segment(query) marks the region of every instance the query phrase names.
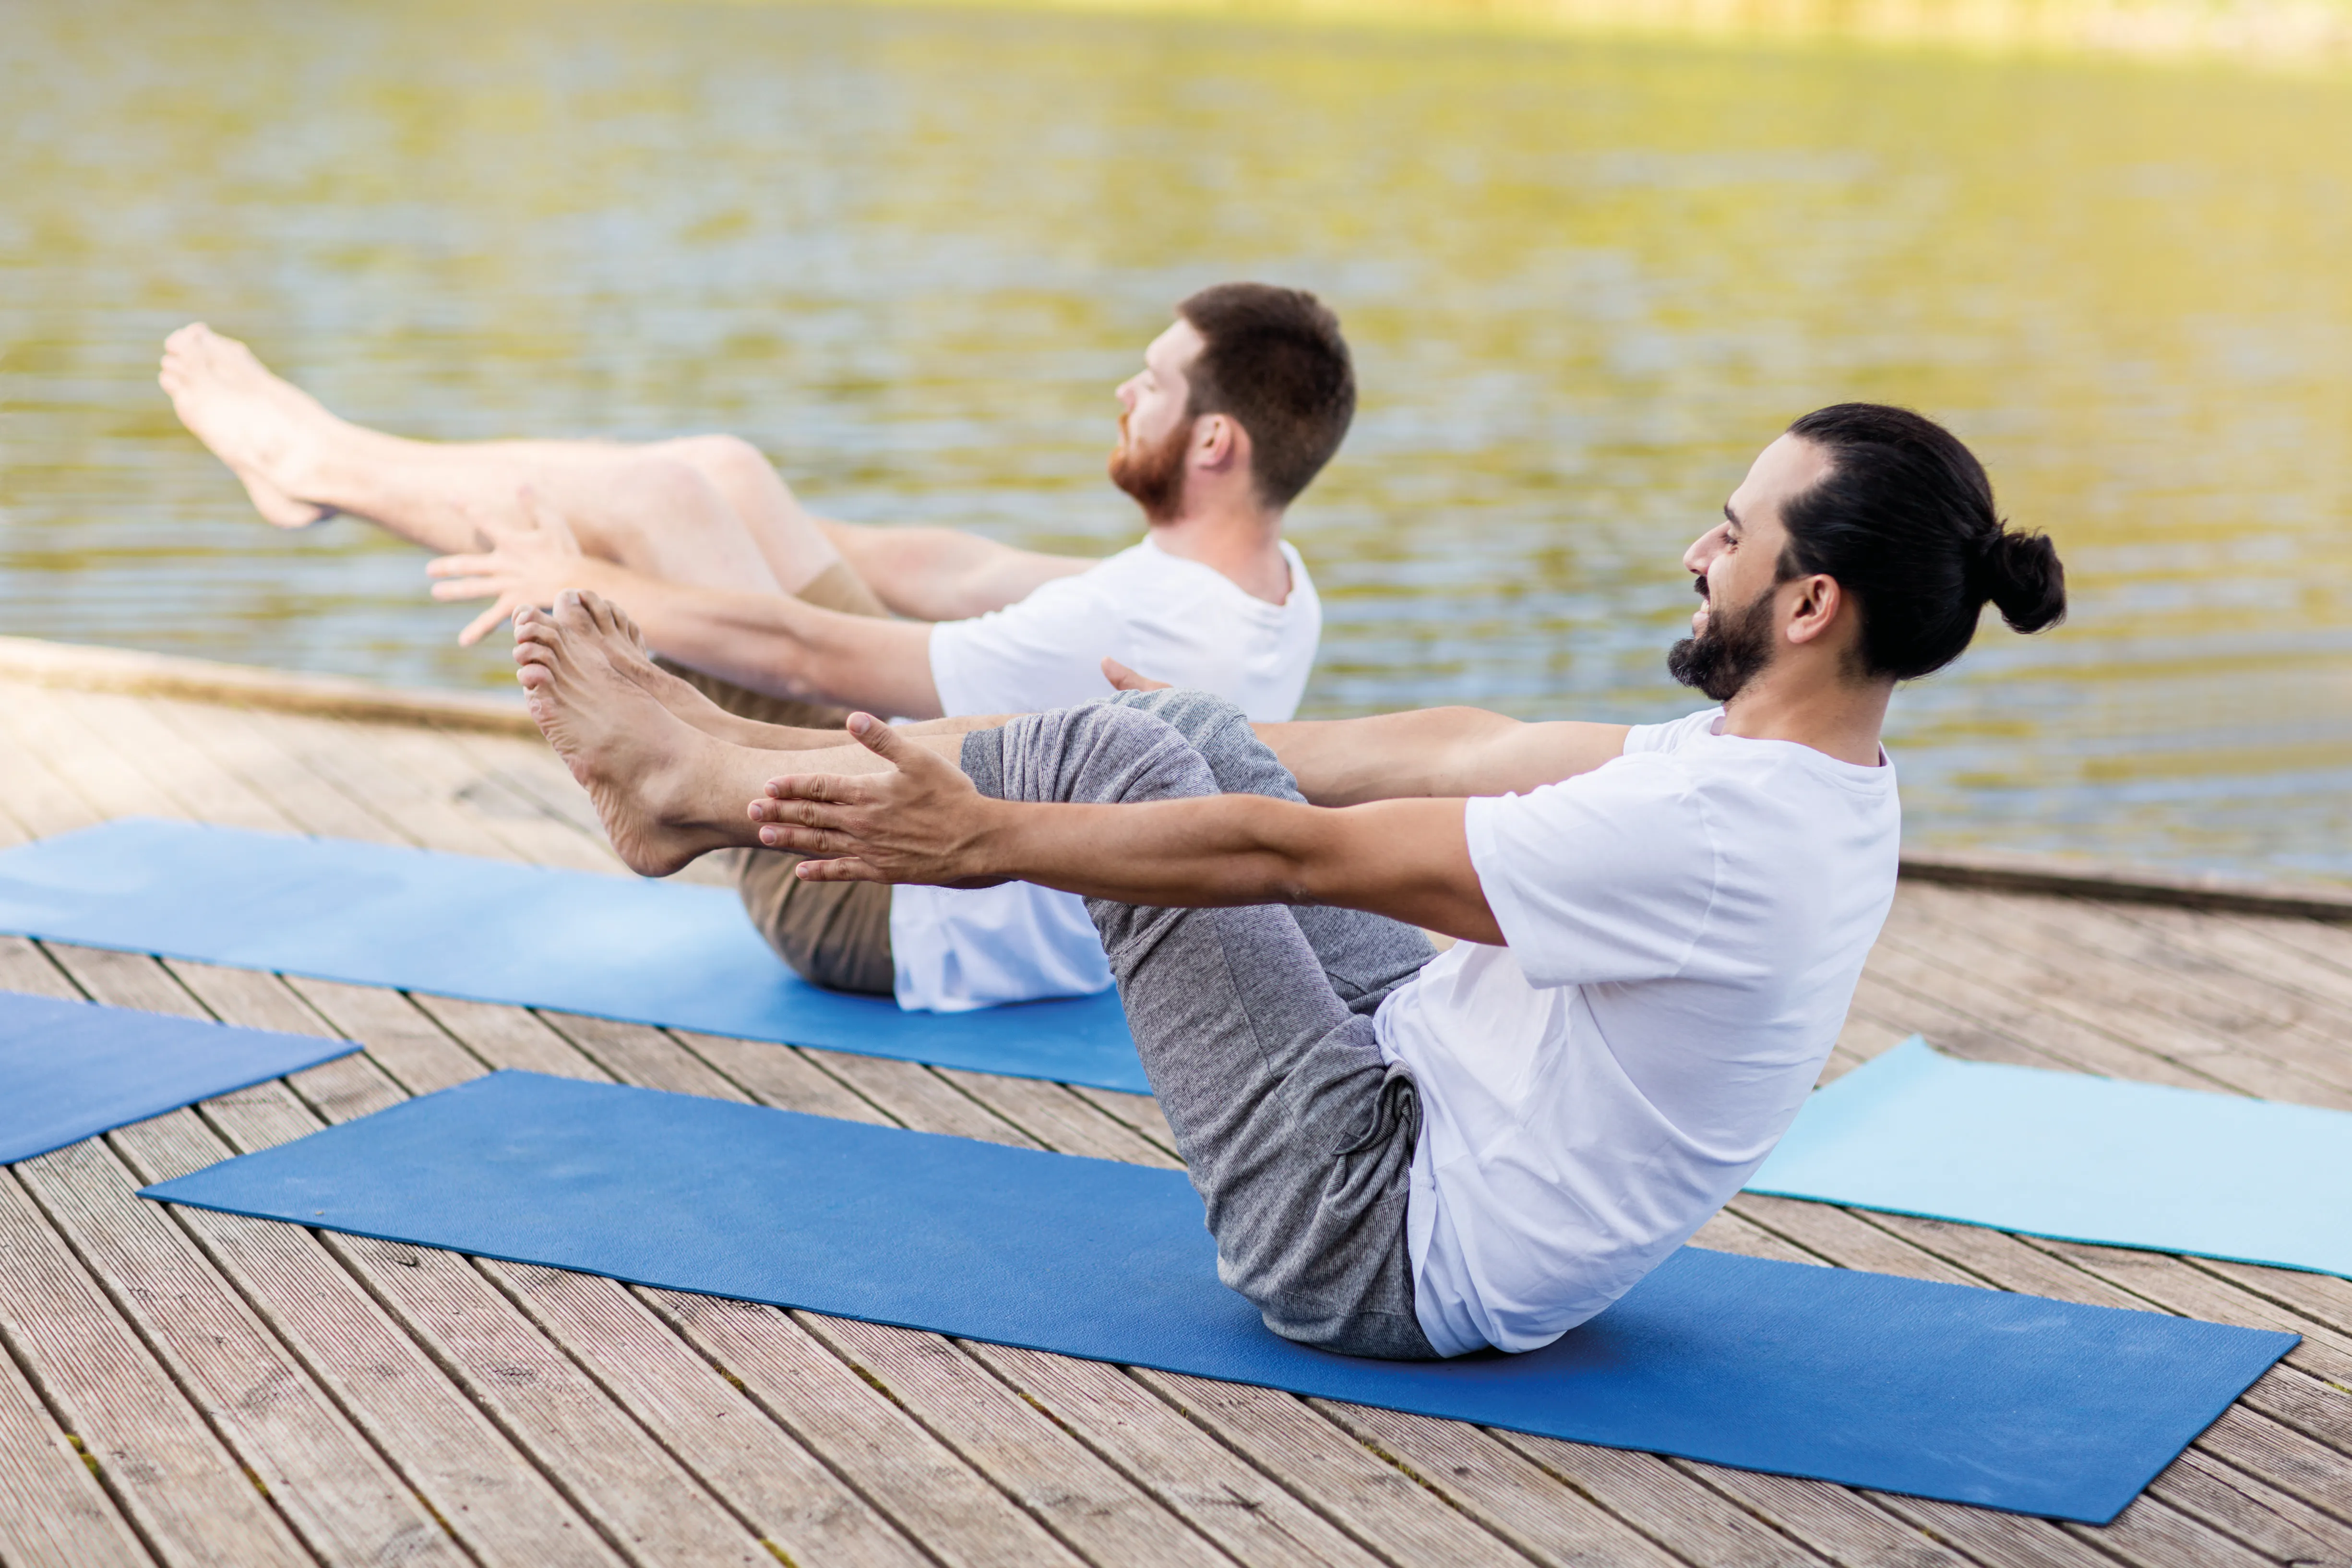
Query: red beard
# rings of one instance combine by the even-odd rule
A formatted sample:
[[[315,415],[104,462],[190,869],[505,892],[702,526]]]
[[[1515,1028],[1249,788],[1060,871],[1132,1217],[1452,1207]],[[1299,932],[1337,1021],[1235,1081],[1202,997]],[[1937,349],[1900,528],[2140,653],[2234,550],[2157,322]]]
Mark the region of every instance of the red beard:
[[[1184,458],[1191,432],[1191,420],[1182,421],[1157,447],[1139,447],[1127,437],[1125,419],[1121,421],[1121,441],[1111,455],[1107,468],[1111,480],[1138,502],[1150,522],[1160,523],[1173,520],[1180,510],[1184,481]]]

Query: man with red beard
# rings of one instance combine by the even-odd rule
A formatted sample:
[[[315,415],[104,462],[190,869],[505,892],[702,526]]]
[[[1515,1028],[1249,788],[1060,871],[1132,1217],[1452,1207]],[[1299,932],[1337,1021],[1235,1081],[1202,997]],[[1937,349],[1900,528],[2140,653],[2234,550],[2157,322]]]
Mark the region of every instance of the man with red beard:
[[[185,424],[235,470],[267,521],[293,527],[347,511],[437,551],[436,596],[495,601],[460,637],[470,644],[524,605],[550,606],[565,589],[593,589],[628,612],[677,675],[659,694],[679,716],[735,743],[790,750],[797,742],[771,726],[838,729],[851,708],[917,719],[1045,710],[1110,695],[1104,658],[1231,700],[1256,721],[1291,719],[1319,640],[1320,607],[1302,560],[1280,536],[1285,510],[1339,449],[1356,395],[1349,353],[1333,312],[1305,291],[1234,282],[1190,296],[1117,394],[1123,409],[1109,475],[1144,510],[1145,539],[1105,561],[1022,552],[958,530],[853,526],[809,514],[756,448],[723,435],[637,446],[565,442],[417,444],[347,424],[267,370],[240,344],[195,325],[173,335],[161,378]],[[1112,979],[1093,924],[1076,896],[1019,883],[976,890],[800,880],[791,854],[738,849],[737,879],[749,914],[782,959],[811,981],[894,996],[906,1007],[949,1011],[1108,989]]]

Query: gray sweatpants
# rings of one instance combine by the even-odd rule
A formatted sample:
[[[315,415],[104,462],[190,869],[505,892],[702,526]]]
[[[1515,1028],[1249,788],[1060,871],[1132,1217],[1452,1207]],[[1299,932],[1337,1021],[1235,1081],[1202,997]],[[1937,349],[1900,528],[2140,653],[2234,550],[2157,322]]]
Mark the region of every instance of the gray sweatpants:
[[[1382,999],[1433,956],[1428,939],[1409,925],[1356,910],[1272,905],[1206,910],[1160,909],[1088,900],[1144,1066],[1176,1138],[1218,1247],[1220,1278],[1258,1308],[1269,1329],[1291,1340],[1349,1354],[1423,1360],[1435,1354],[1417,1322],[1405,1234],[1408,1182],[1421,1117],[1413,1080],[1381,1061],[1372,1019]],[[1034,715],[966,736],[961,764],[985,795],[1032,802],[1134,802],[1235,792],[1301,800],[1295,782],[1229,701],[1172,689]]]

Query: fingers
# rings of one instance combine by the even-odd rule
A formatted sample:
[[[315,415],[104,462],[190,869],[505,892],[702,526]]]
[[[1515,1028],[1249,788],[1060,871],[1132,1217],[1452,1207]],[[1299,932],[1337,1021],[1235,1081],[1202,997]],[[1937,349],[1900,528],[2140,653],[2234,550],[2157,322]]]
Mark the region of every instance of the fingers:
[[[430,591],[432,597],[444,602],[452,602],[489,596],[501,592],[500,580],[490,576],[469,576],[434,584]]]
[[[1141,675],[1111,658],[1106,657],[1101,661],[1102,671],[1111,686],[1120,691],[1145,692],[1169,689],[1171,683],[1151,679]]]
[[[785,803],[804,802],[833,805],[868,805],[874,797],[873,779],[845,775],[810,774],[783,776],[767,781],[764,798],[751,802],[755,820],[783,821],[788,816]]]
[[[794,875],[803,880],[814,882],[885,881],[889,880],[878,871],[857,858],[846,856],[834,858],[803,860],[793,868]]]
[[[509,618],[519,605],[507,597],[502,596],[492,607],[480,615],[459,633],[457,640],[460,647],[472,647]]]
[[[504,563],[492,554],[477,553],[448,555],[436,558],[427,563],[425,570],[428,578],[479,577],[489,575]]]

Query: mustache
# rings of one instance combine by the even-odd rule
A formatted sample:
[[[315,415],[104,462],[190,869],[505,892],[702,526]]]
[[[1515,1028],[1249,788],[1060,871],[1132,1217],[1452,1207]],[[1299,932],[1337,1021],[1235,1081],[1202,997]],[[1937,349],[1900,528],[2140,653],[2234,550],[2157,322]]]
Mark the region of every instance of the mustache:
[[[1711,595],[1708,579],[1703,573],[1694,577],[1694,591],[1703,601],[1711,602]]]

